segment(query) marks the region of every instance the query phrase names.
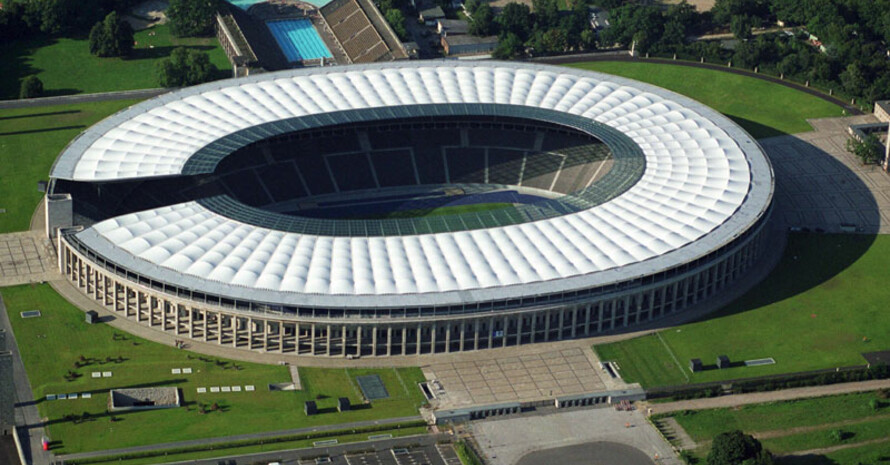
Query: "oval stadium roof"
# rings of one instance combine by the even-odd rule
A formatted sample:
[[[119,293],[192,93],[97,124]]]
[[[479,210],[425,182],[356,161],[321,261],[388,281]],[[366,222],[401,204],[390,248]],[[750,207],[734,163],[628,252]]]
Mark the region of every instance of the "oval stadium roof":
[[[731,242],[765,214],[773,193],[772,169],[757,143],[732,121],[701,104],[658,87],[604,74],[531,64],[488,62],[422,61],[408,63],[305,69],[210,83],[157,97],[110,117],[89,129],[66,148],[52,169],[52,177],[81,181],[104,181],[178,175],[192,156],[223,138],[270,122],[347,110],[432,104],[505,104],[547,109],[579,116],[607,125],[630,138],[644,153],[646,168],[638,183],[615,198],[589,209],[544,220],[478,230],[420,235],[357,237],[313,235],[282,231],[243,223],[191,201],[105,220],[78,233],[77,238],[91,249],[124,267],[157,280],[233,298],[285,304],[353,307],[435,305],[518,297],[584,288],[643,276],[693,260]]]

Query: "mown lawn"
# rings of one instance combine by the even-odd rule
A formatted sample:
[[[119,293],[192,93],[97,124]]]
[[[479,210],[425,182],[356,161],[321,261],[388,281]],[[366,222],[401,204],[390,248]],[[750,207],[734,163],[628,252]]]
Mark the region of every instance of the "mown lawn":
[[[54,450],[61,454],[230,435],[415,415],[424,398],[417,384],[424,377],[418,368],[378,369],[336,369],[300,368],[303,391],[270,391],[267,384],[291,381],[286,367],[238,362],[195,354],[138,338],[103,324],[85,325],[83,312],[72,306],[47,285],[27,285],[0,289],[8,311],[41,415],[48,418],[50,438],[57,442]],[[125,413],[110,415],[106,412],[109,388],[147,385],[180,387],[185,406],[177,409]],[[373,373],[381,376],[391,398],[365,404],[355,381],[356,376]],[[233,386],[255,385],[256,392],[241,392],[196,394],[196,387]],[[92,392],[92,399],[44,401],[46,394],[77,393]],[[322,414],[307,418],[303,413],[303,402],[316,399]],[[338,397],[347,397],[358,408],[338,414],[335,407]],[[43,315],[39,318],[21,319],[20,312],[39,308]],[[191,375],[171,375],[171,368],[193,368]],[[90,378],[93,371],[112,371],[112,378]],[[209,406],[218,403],[220,410],[202,414],[198,405]],[[69,371],[78,374],[76,379],[68,381],[64,378]],[[82,355],[87,366],[75,367]],[[88,414],[89,420],[81,421],[84,412]]]
[[[0,233],[25,230],[29,227],[31,217],[43,194],[37,191],[37,181],[48,179],[50,168],[58,155],[73,138],[93,124],[118,111],[138,102],[136,99],[104,102],[75,104],[32,108],[0,110],[0,207],[7,211],[0,214]]]
[[[567,65],[573,67],[613,74],[649,83],[677,92],[699,101],[730,117],[744,128],[755,138],[761,138],[812,131],[805,119],[812,118],[842,116],[842,109],[838,106],[799,91],[755,78],[718,71],[659,63],[633,62],[589,62]]]
[[[49,38],[43,37],[0,44],[0,61],[4,66],[4,72],[0,74],[0,99],[18,99],[21,79],[29,75],[37,75],[44,84],[46,96],[117,91],[158,87],[155,64],[161,59],[167,57],[174,48],[182,46],[206,52],[210,55],[211,62],[220,70],[219,77],[231,77],[231,67],[225,54],[215,37],[197,38],[178,38],[171,36],[168,25],[162,25],[136,32],[134,39],[136,43],[133,56],[126,58],[99,58],[89,53],[88,39]]]
[[[860,353],[890,349],[890,314],[885,309],[890,297],[890,287],[886,286],[887,259],[890,255],[890,236],[792,234],[780,264],[763,282],[732,304],[700,321],[660,331],[666,344],[657,344],[657,337],[648,336],[595,347],[602,358],[620,362],[622,376],[629,382],[639,382],[646,387],[682,384],[686,382],[665,345],[673,352],[684,368],[691,358],[701,358],[706,365],[714,364],[717,356],[726,354],[733,361],[772,357],[777,364],[754,367],[738,366],[721,370],[714,369],[688,375],[690,383],[694,383],[865,364]]]
[[[707,455],[710,442],[716,435],[726,431],[739,430],[759,437],[764,447],[774,454],[781,456],[797,452],[852,445],[868,441],[886,439],[890,426],[890,401],[880,398],[873,392],[869,392],[798,400],[748,405],[732,408],[714,409],[680,412],[670,414],[700,446],[694,450],[695,455],[702,457]],[[882,450],[886,450],[886,444],[870,444],[824,455],[807,455],[799,457],[782,457],[777,460],[778,464],[792,465],[815,464],[821,465],[834,464],[881,463],[874,460]],[[841,439],[837,440],[831,433],[836,430],[842,431]],[[877,402],[877,410],[871,406],[872,401]]]

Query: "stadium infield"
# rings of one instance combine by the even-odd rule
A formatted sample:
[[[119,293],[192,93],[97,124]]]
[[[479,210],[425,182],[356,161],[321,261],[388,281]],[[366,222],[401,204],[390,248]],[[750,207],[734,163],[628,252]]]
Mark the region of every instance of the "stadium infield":
[[[352,369],[300,368],[302,391],[269,391],[267,384],[291,381],[287,367],[239,362],[205,356],[144,340],[114,329],[104,324],[87,325],[82,312],[67,302],[47,284],[1,288],[0,293],[4,299],[41,416],[47,418],[54,453],[63,454],[150,444],[397,417],[414,416],[425,399],[416,384],[424,379],[418,368]],[[183,408],[109,414],[107,408],[108,388],[146,386],[179,386],[183,400]],[[364,405],[355,377],[378,374],[391,397]],[[242,386],[241,392],[197,394],[197,387]],[[90,399],[44,400],[47,394],[62,394],[92,392]],[[322,413],[311,417],[303,415],[303,401],[316,400]],[[348,412],[336,413],[336,400],[346,396],[356,408]],[[42,317],[23,320],[18,313],[40,308]],[[192,368],[194,374],[171,374],[173,368]],[[94,379],[91,373],[111,371],[113,377]],[[218,403],[219,410],[201,414],[201,405],[209,408]],[[246,385],[256,386],[252,393],[242,390]],[[78,375],[67,380],[70,371]]]
[[[781,262],[764,281],[735,302],[699,321],[659,331],[659,336],[649,335],[614,343],[594,346],[601,360],[615,360],[619,362],[622,377],[629,382],[638,382],[647,387],[687,384],[865,364],[861,353],[890,348],[890,317],[885,310],[890,290],[885,284],[886,257],[890,255],[890,236],[842,235],[801,233],[791,235]],[[714,369],[692,374],[687,367],[689,359],[700,358],[706,366],[714,364],[718,355],[727,355],[732,362],[771,357],[776,360],[776,364],[753,367],[736,366],[720,370]]]
[[[813,130],[805,120],[813,118],[842,116],[841,109],[834,105],[799,91],[773,83],[752,78],[713,70],[654,63],[622,62],[588,62],[566,65],[571,67],[613,74],[657,85],[695,99],[730,117],[757,139]]]

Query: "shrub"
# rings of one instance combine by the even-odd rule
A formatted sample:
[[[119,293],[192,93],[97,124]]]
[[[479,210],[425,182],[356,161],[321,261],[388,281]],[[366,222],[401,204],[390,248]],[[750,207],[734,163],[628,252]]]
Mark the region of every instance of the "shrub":
[[[20,91],[20,99],[26,99],[40,97],[43,93],[44,89],[42,81],[33,75],[27,77],[22,81]]]

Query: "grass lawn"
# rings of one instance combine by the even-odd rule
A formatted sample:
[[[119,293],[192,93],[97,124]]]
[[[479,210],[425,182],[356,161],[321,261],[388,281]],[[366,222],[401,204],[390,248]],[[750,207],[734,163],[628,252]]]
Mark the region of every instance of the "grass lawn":
[[[663,87],[699,101],[730,117],[756,138],[761,138],[811,131],[807,118],[831,117],[841,116],[841,107],[796,90],[758,79],[719,71],[658,63],[624,62],[589,62],[569,65],[573,67],[623,76]]]
[[[215,37],[199,38],[177,38],[172,36],[166,24],[137,32],[134,37],[136,44],[133,56],[127,59],[115,58],[100,58],[90,54],[88,39],[49,38],[45,37],[14,41],[0,45],[0,63],[4,63],[4,72],[0,74],[0,99],[18,99],[21,80],[26,76],[35,74],[43,81],[45,92],[47,96],[127,90],[158,87],[155,69],[157,61],[168,56],[175,47],[184,46],[209,53],[211,62],[220,70],[220,77],[231,77],[231,67],[225,54]]]
[[[287,367],[236,362],[199,355],[137,338],[104,324],[88,325],[83,322],[83,312],[72,306],[47,285],[25,286],[1,289],[42,417],[47,417],[55,452],[61,454],[221,436],[414,415],[425,399],[416,384],[424,379],[421,370],[414,368],[352,370],[300,368],[303,391],[270,392],[267,387],[269,383],[290,382]],[[178,386],[181,390],[185,408],[116,414],[113,422],[107,413],[108,389],[143,385]],[[391,398],[364,405],[354,377],[370,373],[380,374]],[[196,387],[229,386],[255,385],[256,392],[196,394]],[[92,392],[92,399],[45,401],[46,394],[77,393]],[[311,418],[302,414],[302,407],[305,400],[317,400],[322,413]],[[348,412],[336,413],[335,405],[337,397],[348,397],[358,408]],[[220,411],[201,414],[197,404],[219,403]],[[19,312],[39,308],[44,316],[22,320]],[[191,367],[195,372],[190,375],[172,375],[171,368]],[[113,378],[90,378],[93,371],[112,371]],[[91,418],[84,422],[64,419],[69,415],[79,416],[85,411]],[[65,375],[70,369],[80,376],[72,381],[65,381]],[[87,360],[87,367],[74,368],[81,355]]]
[[[449,206],[436,208],[407,210],[397,211],[386,214],[369,217],[363,217],[362,219],[408,218],[438,216],[451,215],[466,213],[501,209],[511,207],[513,204],[505,203],[485,203],[479,204]]]
[[[230,448],[220,450],[172,454],[166,455],[162,458],[158,457],[108,461],[118,465],[152,465],[162,462],[166,463],[222,457],[298,449],[312,447],[314,442],[319,441],[319,439],[309,439],[258,445]],[[425,426],[394,429],[387,431],[378,431],[369,435],[391,434],[395,438],[423,434],[427,433]],[[369,433],[360,433],[320,439],[324,440],[336,439],[340,444],[368,441]]]
[[[738,367],[687,374],[692,383],[864,364],[861,353],[890,349],[890,314],[885,309],[890,297],[890,287],[886,286],[887,266],[886,257],[890,256],[890,236],[791,234],[784,257],[775,270],[760,284],[737,301],[700,321],[660,331],[665,344],[659,346],[654,335],[594,347],[602,359],[619,361],[622,376],[629,382],[639,382],[646,387],[682,384],[683,374],[671,356],[671,351],[683,365],[693,358],[701,358],[706,364],[713,363],[718,355],[726,354],[733,362],[773,356],[777,364],[756,367]]]
[[[135,100],[117,101],[64,105],[34,108],[0,110],[0,187],[0,208],[6,209],[6,213],[0,214],[0,234],[28,229],[31,217],[42,195],[37,189],[37,181],[47,179],[51,165],[68,142],[88,127],[111,114],[139,102]]]
[[[887,419],[890,409],[890,401],[881,400],[883,407],[876,411],[870,407],[869,402],[877,397],[875,393],[869,392],[798,400],[746,405],[734,408],[710,409],[669,414],[676,419],[696,442],[710,441],[719,433],[738,429],[748,433],[785,430],[789,428],[818,426],[847,420],[866,419],[870,417]],[[846,430],[848,426],[840,428]]]
[[[778,465],[849,465],[872,464],[887,463],[890,459],[890,440],[883,442],[841,450],[829,453],[824,456],[817,456],[809,461],[805,461],[810,458],[797,459],[793,461],[783,459],[778,461]]]
[[[875,393],[858,393],[845,395],[750,405],[729,409],[712,409],[671,414],[700,446],[693,452],[700,457],[707,455],[710,441],[719,433],[738,429],[760,437],[764,447],[779,455],[802,451],[854,444],[872,440],[885,438],[890,430],[890,401],[878,399]],[[780,464],[798,465],[809,463],[824,465],[830,463],[844,464],[866,459],[879,445],[874,444],[837,452],[846,458],[831,463],[823,456],[794,457],[780,460]],[[843,431],[842,440],[838,441],[830,433],[835,430]],[[876,410],[869,405],[872,400],[878,400],[880,407]]]

